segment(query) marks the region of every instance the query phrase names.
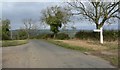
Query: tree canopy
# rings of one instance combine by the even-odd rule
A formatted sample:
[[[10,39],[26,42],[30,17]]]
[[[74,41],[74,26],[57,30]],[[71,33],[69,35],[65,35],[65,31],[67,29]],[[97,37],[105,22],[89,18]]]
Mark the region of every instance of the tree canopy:
[[[112,21],[116,18],[120,19],[120,17],[118,15],[119,10],[118,5],[120,2],[92,2],[92,1],[85,3],[87,2],[80,2],[77,0],[75,2],[71,2],[69,3],[68,1],[68,3],[72,10],[77,11],[72,14],[75,15],[81,15],[85,18],[83,19],[87,19],[91,22],[95,23],[96,24],[96,28],[98,29],[104,25],[106,23],[113,23],[110,21]]]
[[[65,24],[70,21],[70,14],[67,14],[70,12],[66,9],[61,7],[55,6],[53,7],[49,7],[46,9],[42,11],[42,15],[41,19],[42,23],[46,23],[46,24],[50,25],[50,29],[53,33],[54,31],[54,36],[59,32],[59,28],[61,28],[63,23],[64,24]]]
[[[10,27],[9,24],[10,26],[10,20],[6,19],[7,20],[2,20],[2,40],[9,40],[10,38],[10,29],[9,31]]]

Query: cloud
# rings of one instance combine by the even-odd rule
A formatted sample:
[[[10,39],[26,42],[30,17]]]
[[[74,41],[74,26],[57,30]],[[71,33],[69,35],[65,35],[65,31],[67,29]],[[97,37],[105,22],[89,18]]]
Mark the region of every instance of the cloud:
[[[1,0],[0,2],[72,2],[76,0],[74,0]],[[102,0],[100,1],[107,2],[118,2],[120,0]],[[90,0],[79,0],[77,1],[87,2]],[[96,3],[96,0],[92,0],[95,1]]]
[[[1,2],[65,2],[70,0],[4,0]]]
[[[0,18],[2,18],[2,3],[0,1]]]
[[[12,29],[17,29],[21,27],[22,25],[23,27],[22,23],[23,24],[22,20],[26,18],[32,18],[34,20],[39,21],[41,13],[40,13],[42,9],[44,9],[49,6],[55,5],[59,5],[61,3],[49,2],[3,2],[5,3],[1,3],[3,4],[2,7],[2,18],[5,19],[6,19],[6,18],[11,20],[11,23]]]
[[[3,19],[7,18],[11,20],[11,28],[14,29],[18,29],[23,26],[23,24],[22,20],[26,18],[32,18],[33,20],[38,22],[40,18],[41,14],[41,12],[40,14],[41,10],[46,8],[47,7],[48,7],[56,5],[61,5],[59,6],[63,5],[62,2],[2,2],[4,3],[0,3],[0,9],[2,6],[2,11],[1,15],[2,13],[2,17]],[[89,24],[89,22],[83,21],[81,22],[74,19],[76,18],[71,19],[74,20],[75,20],[75,25],[77,29],[94,29],[95,27],[94,23],[93,25]],[[69,29],[72,25],[72,23],[69,23],[68,26]],[[48,26],[47,28],[49,28]]]

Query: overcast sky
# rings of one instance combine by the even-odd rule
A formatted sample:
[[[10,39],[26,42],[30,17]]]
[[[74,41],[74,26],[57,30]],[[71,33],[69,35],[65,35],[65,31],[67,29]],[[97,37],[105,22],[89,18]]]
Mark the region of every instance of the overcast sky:
[[[41,13],[40,13],[42,9],[45,9],[47,7],[57,5],[61,5],[59,6],[63,5],[63,2],[54,2],[56,1],[47,2],[41,1],[43,2],[3,2],[1,6],[1,2],[0,4],[0,8],[2,8],[2,18],[5,19],[6,19],[6,18],[11,20],[11,29],[18,29],[23,26],[23,24],[22,20],[26,18],[31,18],[35,21],[39,21],[40,17],[41,17]],[[90,23],[86,21],[84,21],[80,22],[76,20],[75,24],[74,22],[76,28],[79,29],[95,29],[95,25]],[[110,25],[104,26],[104,28],[109,29],[117,29],[118,27],[118,25],[117,24],[114,24]],[[71,27],[73,23],[69,23],[68,28],[69,28]],[[37,23],[39,27],[41,25],[37,22],[36,25]],[[49,27],[46,28],[49,29]],[[1,16],[1,12],[0,14]],[[73,20],[75,20],[74,18]]]

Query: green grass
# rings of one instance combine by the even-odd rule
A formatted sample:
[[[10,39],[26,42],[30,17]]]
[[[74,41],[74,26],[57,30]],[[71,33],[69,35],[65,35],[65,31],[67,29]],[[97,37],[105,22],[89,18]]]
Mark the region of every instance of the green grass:
[[[108,56],[104,57],[103,58],[111,62],[111,64],[117,67],[118,65],[118,56],[109,56],[107,57]],[[108,57],[109,57],[109,58],[108,59]]]
[[[5,40],[3,41],[2,42],[2,47],[4,47],[15,46],[25,44],[29,42],[26,40]]]
[[[103,58],[105,60],[109,61],[111,65],[116,66],[114,67],[118,67],[118,59],[120,62],[120,58],[119,60],[117,55],[110,55],[102,54],[101,52],[95,51],[96,52],[91,52],[92,55]]]
[[[90,49],[78,46],[73,46],[59,41],[50,40],[46,40],[49,42],[54,44],[68,49],[77,50],[83,52],[92,51],[94,50]]]

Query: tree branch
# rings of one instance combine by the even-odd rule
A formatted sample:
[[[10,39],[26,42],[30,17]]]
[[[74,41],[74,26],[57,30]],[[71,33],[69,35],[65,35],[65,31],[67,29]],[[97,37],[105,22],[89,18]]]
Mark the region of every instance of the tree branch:
[[[116,3],[110,7],[111,9],[108,11],[108,14],[110,14],[114,8],[115,9],[115,7],[119,4],[119,2]],[[112,8],[111,7],[112,7]]]

